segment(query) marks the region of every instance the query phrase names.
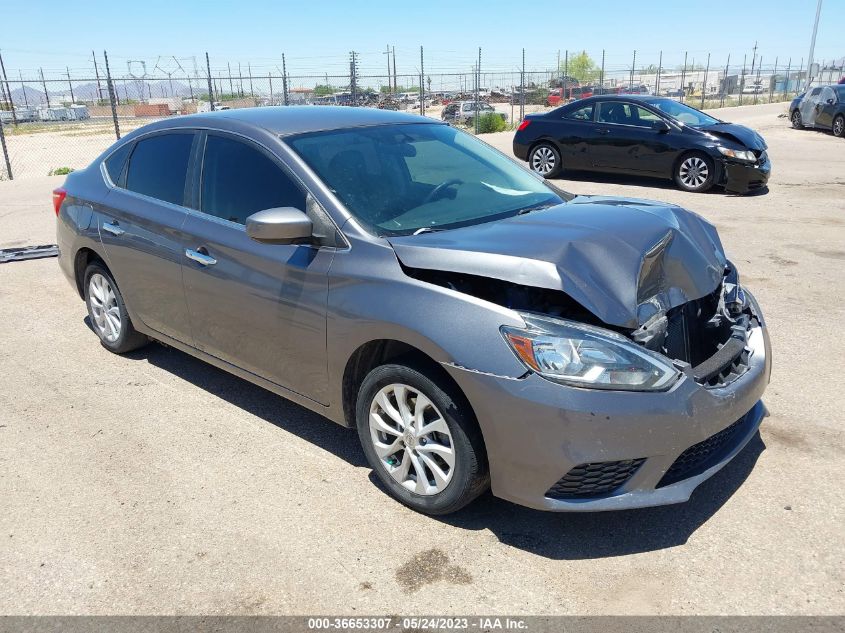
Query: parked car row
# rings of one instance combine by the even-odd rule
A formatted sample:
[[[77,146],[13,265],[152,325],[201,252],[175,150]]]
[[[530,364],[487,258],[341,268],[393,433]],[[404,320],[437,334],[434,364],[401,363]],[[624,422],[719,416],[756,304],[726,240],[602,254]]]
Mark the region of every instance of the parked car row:
[[[49,106],[45,105],[35,106],[16,106],[14,113],[10,110],[0,110],[0,119],[5,124],[9,124],[15,121],[19,123],[39,121],[78,121],[90,119],[90,114],[87,106],[76,104],[65,106]]]

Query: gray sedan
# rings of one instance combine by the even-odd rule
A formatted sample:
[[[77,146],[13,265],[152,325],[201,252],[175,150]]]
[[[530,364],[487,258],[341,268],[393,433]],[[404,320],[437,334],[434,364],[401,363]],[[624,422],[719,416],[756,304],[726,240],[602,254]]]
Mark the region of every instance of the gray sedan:
[[[61,269],[86,304],[92,328],[107,351],[124,354],[156,339],[272,391],[357,432],[368,461],[390,495],[418,511],[439,515],[456,511],[490,488],[496,496],[535,508],[562,511],[610,510],[681,502],[738,453],[755,434],[765,414],[761,398],[770,374],[769,342],[762,312],[725,255],[714,226],[681,208],[645,201],[575,196],[563,192],[466,133],[431,119],[374,109],[293,107],[231,110],[157,122],[132,132],[54,192]]]

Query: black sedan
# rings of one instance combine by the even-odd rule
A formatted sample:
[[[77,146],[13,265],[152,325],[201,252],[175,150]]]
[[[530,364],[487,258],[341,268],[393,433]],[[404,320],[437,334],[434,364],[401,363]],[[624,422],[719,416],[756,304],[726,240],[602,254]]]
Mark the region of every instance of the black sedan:
[[[703,192],[718,184],[730,193],[745,193],[766,186],[771,169],[765,142],[759,134],[746,127],[721,121],[696,109],[669,98],[640,95],[611,96],[605,95],[580,100],[549,112],[527,115],[518,128],[513,143],[514,155],[528,162],[533,170],[546,178],[552,178],[565,169],[629,174],[671,179],[684,191]]]
[[[790,119],[794,128],[799,129],[807,127],[829,130],[837,137],[845,137],[845,85],[832,85],[812,88],[809,92],[800,95],[793,100],[790,106]]]

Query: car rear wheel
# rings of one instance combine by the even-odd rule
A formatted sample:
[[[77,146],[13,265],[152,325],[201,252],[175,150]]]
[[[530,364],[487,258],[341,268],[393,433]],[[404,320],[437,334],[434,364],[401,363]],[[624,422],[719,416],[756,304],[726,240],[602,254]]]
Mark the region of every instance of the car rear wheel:
[[[676,166],[675,170],[674,179],[678,187],[686,191],[693,192],[702,192],[706,191],[712,187],[714,178],[714,169],[713,162],[709,157],[704,154],[696,152],[683,156]]]
[[[794,110],[791,116],[791,124],[794,129],[802,129],[803,127],[801,115],[799,110]]]
[[[845,116],[839,114],[834,120],[832,128],[832,132],[834,136],[842,138],[845,134]]]
[[[378,367],[370,372],[364,380],[359,391],[356,409],[356,421],[360,440],[369,463],[391,496],[414,510],[433,515],[444,515],[459,510],[487,489],[489,481],[485,453],[480,432],[468,405],[447,386],[443,388],[420,370],[410,366],[391,364]]]
[[[130,319],[122,296],[110,272],[99,263],[92,263],[87,267],[84,278],[84,296],[89,315],[91,327],[98,336],[103,346],[110,351],[120,354],[139,348],[149,342],[148,338],[134,329]]]
[[[531,168],[534,172],[548,179],[559,175],[562,170],[562,163],[560,155],[558,151],[553,145],[546,143],[542,143],[535,146],[530,152],[528,161]]]

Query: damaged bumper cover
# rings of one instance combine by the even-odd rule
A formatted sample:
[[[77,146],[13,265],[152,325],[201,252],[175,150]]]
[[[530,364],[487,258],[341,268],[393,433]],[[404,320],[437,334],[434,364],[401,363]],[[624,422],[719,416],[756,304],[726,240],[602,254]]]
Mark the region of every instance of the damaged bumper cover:
[[[727,193],[743,194],[760,189],[766,186],[771,172],[771,163],[765,150],[756,163],[752,164],[728,160],[722,160],[720,184],[724,186]]]
[[[696,487],[735,457],[757,432],[766,411],[760,398],[769,380],[771,364],[769,337],[758,306],[749,293],[756,319],[744,338],[745,368],[734,379],[711,386],[696,375],[701,368],[686,366],[677,382],[667,392],[610,392],[564,386],[531,373],[519,378],[497,376],[446,364],[447,369],[470,400],[481,425],[489,455],[492,490],[496,496],[537,509],[556,511],[601,511],[654,506],[685,502]]]

